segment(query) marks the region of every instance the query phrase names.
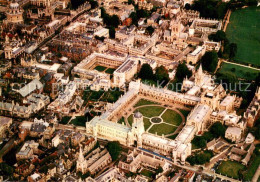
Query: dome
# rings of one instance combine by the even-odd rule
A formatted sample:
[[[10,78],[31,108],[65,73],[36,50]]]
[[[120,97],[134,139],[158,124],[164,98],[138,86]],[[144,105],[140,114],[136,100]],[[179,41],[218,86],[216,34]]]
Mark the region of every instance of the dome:
[[[143,116],[139,111],[135,113],[134,116],[136,118],[141,118]]]
[[[19,4],[16,2],[10,4],[10,8],[16,9],[14,8],[19,8]]]

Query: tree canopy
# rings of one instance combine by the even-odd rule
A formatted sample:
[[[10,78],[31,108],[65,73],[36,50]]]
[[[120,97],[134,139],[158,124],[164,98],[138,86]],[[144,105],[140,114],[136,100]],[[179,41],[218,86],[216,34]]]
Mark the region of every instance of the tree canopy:
[[[112,160],[113,161],[117,160],[121,151],[121,147],[119,142],[117,141],[111,141],[113,142],[108,142],[107,146],[106,147],[108,151],[111,156]]]
[[[159,82],[164,84],[168,83],[169,79],[169,77],[168,70],[163,66],[159,66],[161,67],[158,67],[157,66],[155,75],[156,81],[160,81]]]
[[[148,64],[143,64],[138,75],[138,77],[144,80],[153,80],[154,78],[153,71],[150,65]]]
[[[192,75],[192,71],[188,69],[188,68],[185,62],[181,63],[180,63],[177,68],[175,78],[180,82],[182,82],[185,77],[187,76],[188,78]]]
[[[218,56],[217,52],[213,51],[209,51],[211,52],[206,52],[201,59],[202,65],[204,70],[208,71],[209,72],[214,72],[218,64]]]
[[[152,35],[154,31],[154,28],[152,26],[148,26],[146,29],[146,32],[150,35]]]
[[[226,136],[225,135],[226,127],[222,125],[223,124],[219,122],[215,122],[210,128],[210,132],[212,133],[215,138],[216,136],[216,138],[221,136],[222,137]]]

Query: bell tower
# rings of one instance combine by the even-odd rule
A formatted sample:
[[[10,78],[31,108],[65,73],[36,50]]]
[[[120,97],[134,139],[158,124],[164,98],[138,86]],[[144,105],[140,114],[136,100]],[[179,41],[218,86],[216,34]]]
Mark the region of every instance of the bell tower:
[[[142,134],[145,132],[143,120],[143,116],[140,112],[136,112],[135,114],[134,112],[133,119],[132,130],[133,134],[137,141],[137,147],[142,147]]]

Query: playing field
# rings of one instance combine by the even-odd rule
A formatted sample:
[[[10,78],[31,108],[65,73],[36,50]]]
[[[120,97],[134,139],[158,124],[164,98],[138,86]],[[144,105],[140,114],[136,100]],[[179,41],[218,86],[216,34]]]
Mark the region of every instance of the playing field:
[[[241,62],[248,63],[260,66],[260,50],[259,52],[260,44],[260,7],[249,7],[242,9],[233,11],[231,14],[230,21],[227,28],[226,33],[230,43],[236,43],[238,47],[237,53],[235,57],[236,62]]]
[[[226,63],[222,63],[221,68],[219,71],[220,73],[229,72],[233,72],[238,78],[242,78],[248,80],[254,80],[260,71],[253,69],[245,67],[232,64]]]

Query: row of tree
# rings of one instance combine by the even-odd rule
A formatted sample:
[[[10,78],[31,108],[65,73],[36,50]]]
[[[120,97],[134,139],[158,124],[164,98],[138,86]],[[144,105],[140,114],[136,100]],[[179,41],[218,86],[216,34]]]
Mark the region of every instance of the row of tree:
[[[230,9],[234,10],[237,8],[243,7],[244,5],[251,6],[257,5],[257,0],[231,0],[228,2],[219,1],[211,0],[196,0],[192,5],[188,4],[185,5],[185,7],[188,11],[190,9],[195,10],[200,12],[200,15],[201,17],[219,19],[223,19],[227,10]]]

